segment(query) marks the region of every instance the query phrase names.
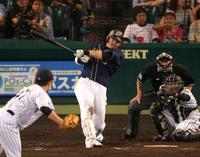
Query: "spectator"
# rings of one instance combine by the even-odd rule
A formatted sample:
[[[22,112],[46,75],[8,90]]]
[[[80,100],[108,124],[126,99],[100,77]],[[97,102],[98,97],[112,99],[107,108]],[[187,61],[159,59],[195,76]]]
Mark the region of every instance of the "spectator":
[[[189,43],[200,43],[200,9],[198,10],[197,10],[196,14],[196,18],[197,20],[191,23],[189,31],[188,39]]]
[[[163,18],[160,23],[153,26],[153,29],[157,31],[159,35],[160,41],[165,43],[169,42],[167,43],[181,43],[183,38],[183,29],[176,24],[176,16],[174,12],[168,10],[165,14]]]
[[[71,39],[72,37],[70,36],[72,29],[70,23],[71,25],[70,11],[65,4],[64,4],[59,0],[52,0],[51,7],[50,5],[47,9],[47,12],[51,15],[53,22],[54,37],[57,39]]]
[[[189,27],[190,22],[194,21],[194,17],[192,9],[193,8],[193,4],[191,0],[170,0],[169,9],[169,10],[173,10],[174,11],[177,18],[177,23],[186,29]]]
[[[135,43],[148,43],[157,42],[159,38],[156,32],[152,28],[153,25],[151,24],[147,24],[147,13],[145,9],[141,8],[140,7],[137,11],[136,16],[136,23],[132,24],[129,24],[126,28],[124,33],[124,37],[128,42]]]
[[[49,15],[44,12],[45,6],[44,1],[42,0],[34,0],[32,5],[32,9],[34,16],[33,20],[30,23],[32,28],[33,28],[47,36],[48,38],[53,39],[54,37],[53,32],[52,19]]]
[[[81,0],[84,6],[84,13],[87,19],[91,19],[95,18],[94,13],[92,9],[92,6],[91,2],[92,4],[91,0]]]
[[[83,21],[81,19],[81,14],[83,7],[79,4],[81,3],[76,3],[75,0],[64,0],[65,4],[66,4],[70,11],[70,18],[72,19],[74,28],[72,40],[82,40],[80,33],[80,30],[83,24]]]
[[[6,9],[4,5],[5,4],[0,3],[0,38],[4,38],[5,36],[4,32],[5,32],[6,17]]]
[[[27,5],[29,4],[29,0],[16,0],[16,5],[13,4],[9,11],[10,18],[13,31],[15,39],[16,38],[22,39],[32,38],[32,37],[29,32],[29,29],[28,20],[30,20],[32,19],[31,6]]]
[[[144,7],[148,13],[148,17],[149,17],[147,22],[150,23],[154,23],[158,22],[163,15],[163,14],[166,10],[167,6],[167,0],[133,0],[132,3],[133,8]]]

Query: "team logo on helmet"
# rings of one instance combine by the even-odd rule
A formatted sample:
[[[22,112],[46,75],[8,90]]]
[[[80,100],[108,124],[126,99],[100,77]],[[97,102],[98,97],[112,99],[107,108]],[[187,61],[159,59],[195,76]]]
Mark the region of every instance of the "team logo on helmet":
[[[121,31],[117,30],[114,35],[117,36],[121,37],[123,34]]]

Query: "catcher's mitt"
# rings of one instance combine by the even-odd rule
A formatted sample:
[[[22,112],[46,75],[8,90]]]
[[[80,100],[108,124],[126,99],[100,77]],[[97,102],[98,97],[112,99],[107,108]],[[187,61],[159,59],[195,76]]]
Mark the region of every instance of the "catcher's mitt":
[[[78,116],[74,114],[68,114],[68,115],[64,117],[63,125],[62,125],[61,129],[68,129],[77,127],[78,125],[79,120],[79,116]]]

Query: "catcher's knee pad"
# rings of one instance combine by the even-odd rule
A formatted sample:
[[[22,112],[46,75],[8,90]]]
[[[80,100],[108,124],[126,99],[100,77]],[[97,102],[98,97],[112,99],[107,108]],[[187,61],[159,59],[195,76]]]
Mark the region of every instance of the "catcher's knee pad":
[[[150,108],[150,114],[153,115],[157,115],[161,114],[161,109],[157,106],[155,106],[157,105],[153,103]]]

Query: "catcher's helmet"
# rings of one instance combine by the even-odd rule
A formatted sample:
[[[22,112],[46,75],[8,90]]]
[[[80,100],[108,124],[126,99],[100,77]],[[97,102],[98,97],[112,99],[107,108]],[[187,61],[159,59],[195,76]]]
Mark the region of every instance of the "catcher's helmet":
[[[39,69],[36,74],[35,77],[35,81],[33,81],[37,84],[42,85],[46,85],[49,81],[53,80],[53,75],[51,71],[47,69]]]
[[[173,59],[173,57],[169,54],[166,52],[161,52],[156,58],[157,65],[158,69],[158,71],[164,71],[162,72],[172,71]]]
[[[117,29],[114,29],[110,31],[107,37],[107,42],[110,37],[111,37],[115,39],[119,42],[121,43],[123,40],[123,35],[122,31],[121,31]]]
[[[184,86],[184,82],[181,77],[175,74],[173,74],[169,75],[164,81],[164,84],[169,93],[176,93],[181,91],[179,90],[182,90]]]

